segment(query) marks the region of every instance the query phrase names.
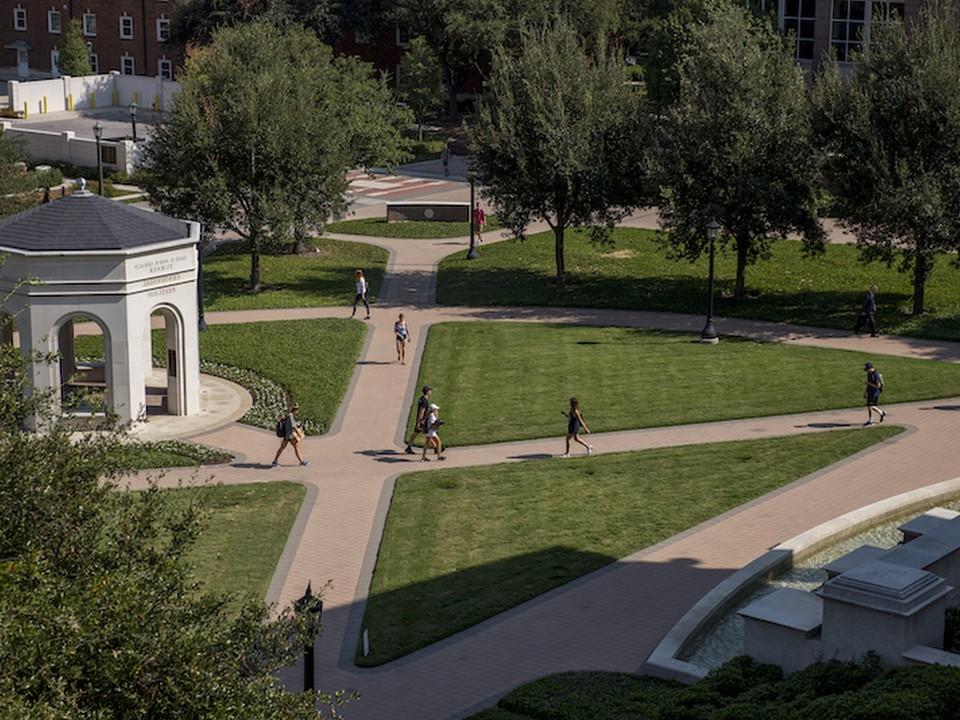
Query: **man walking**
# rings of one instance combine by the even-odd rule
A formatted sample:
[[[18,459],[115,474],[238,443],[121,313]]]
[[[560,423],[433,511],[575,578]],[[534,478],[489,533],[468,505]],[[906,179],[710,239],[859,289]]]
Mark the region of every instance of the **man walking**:
[[[859,335],[862,327],[865,323],[870,331],[872,337],[878,337],[876,321],[876,314],[877,310],[876,301],[876,297],[877,285],[871,285],[868,289],[863,301],[862,312],[858,318],[857,322],[854,329],[856,334]]]
[[[422,389],[422,394],[418,401],[414,430],[410,438],[406,443],[405,454],[414,454],[412,446],[418,435],[427,432],[427,422],[430,412],[432,389],[429,385],[425,385]]]
[[[879,407],[879,401],[880,395],[884,387],[883,375],[875,368],[871,362],[866,362],[864,366],[866,373],[866,381],[865,394],[868,413],[868,419],[863,425],[868,426],[873,425],[873,413],[876,412],[879,417],[879,422],[882,423],[887,413]]]

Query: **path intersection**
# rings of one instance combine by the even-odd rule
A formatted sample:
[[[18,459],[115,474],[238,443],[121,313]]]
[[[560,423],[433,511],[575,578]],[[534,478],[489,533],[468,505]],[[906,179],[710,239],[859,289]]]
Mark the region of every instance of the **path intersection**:
[[[277,446],[274,433],[235,423],[190,439],[233,451],[239,460],[211,470],[214,482],[230,484],[287,480],[306,484],[308,493],[274,577],[267,599],[285,606],[302,594],[309,581],[316,587],[333,580],[324,598],[323,633],[317,648],[317,687],[359,691],[361,698],[344,710],[350,720],[445,720],[463,717],[491,705],[512,688],[548,674],[570,670],[637,671],[662,637],[693,604],[720,581],[779,542],[841,514],[889,496],[960,475],[960,443],[956,443],[959,398],[892,406],[891,419],[909,431],[823,470],[396,661],[368,670],[353,666],[365,601],[394,482],[399,474],[414,470],[484,465],[555,456],[561,452],[562,437],[453,449],[446,463],[421,464],[403,453],[401,441],[429,326],[437,322],[487,320],[575,323],[700,332],[701,316],[595,309],[438,307],[434,301],[437,263],[465,241],[397,240],[334,235],[337,239],[370,243],[390,251],[386,278],[373,312],[367,341],[335,424],[327,435],[305,439],[305,454],[311,465],[267,467]],[[861,424],[863,408],[592,435],[598,453],[828,431],[832,427]],[[960,344],[893,337],[855,338],[844,332],[756,321],[720,319],[720,332],[771,341],[960,362]],[[348,307],[207,313],[210,324],[349,316]],[[393,321],[403,311],[411,328],[411,356],[406,366],[394,363]],[[166,486],[210,481],[210,474],[170,470],[159,481]],[[290,669],[289,680],[295,687],[300,669]],[[144,473],[131,481],[140,487],[148,481]]]

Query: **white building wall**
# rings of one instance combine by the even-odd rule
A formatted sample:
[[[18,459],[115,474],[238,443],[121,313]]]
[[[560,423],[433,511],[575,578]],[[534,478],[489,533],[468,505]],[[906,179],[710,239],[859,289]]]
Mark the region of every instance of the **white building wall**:
[[[24,153],[34,162],[52,162],[67,163],[84,167],[97,167],[96,139],[79,137],[72,131],[53,132],[28,128],[20,128],[8,121],[2,121],[0,125],[4,133],[21,140]],[[135,169],[136,147],[132,140],[109,141],[102,140],[101,144],[106,147],[116,147],[116,163],[103,163],[105,170],[122,170],[129,173]]]
[[[74,110],[89,110],[108,107],[124,107],[133,102],[147,110],[171,111],[173,98],[179,90],[179,83],[159,77],[123,75],[114,71],[110,73],[78,77],[64,76],[50,80],[8,81],[8,93],[11,108],[30,117],[41,114]]]

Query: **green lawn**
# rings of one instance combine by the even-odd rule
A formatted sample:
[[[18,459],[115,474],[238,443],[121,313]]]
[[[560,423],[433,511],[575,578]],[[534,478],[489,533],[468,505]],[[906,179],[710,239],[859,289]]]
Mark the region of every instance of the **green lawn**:
[[[211,325],[199,335],[202,370],[222,376],[246,387],[254,396],[254,406],[242,421],[272,430],[277,416],[283,412],[289,396],[299,403],[308,434],[326,433],[335,417],[356,365],[366,333],[366,327],[362,321],[346,319],[312,319],[235,324]],[[76,337],[76,352],[79,357],[103,358],[102,335]],[[163,347],[162,330],[154,330],[154,349]]]
[[[407,474],[398,479],[383,535],[363,623],[370,633],[371,655],[356,659],[362,665],[382,664],[469,627],[496,614],[804,476],[900,432],[899,428],[886,426],[875,429],[661,449],[568,460],[548,460]]]
[[[354,297],[354,270],[362,268],[370,283],[369,301],[374,302],[382,283],[388,255],[385,250],[370,245],[320,238],[313,240],[317,252],[306,255],[262,255],[261,260],[261,277],[263,288],[258,294],[249,294],[250,257],[241,243],[223,246],[203,261],[206,310],[210,311],[350,305]]]
[[[328,232],[360,235],[374,237],[420,239],[461,238],[469,236],[469,222],[409,221],[389,222],[384,218],[372,218],[342,221],[326,227]],[[489,216],[484,232],[494,232],[502,228],[495,216]]]
[[[262,599],[265,595],[292,526],[305,495],[305,486],[291,482],[277,482],[173,489],[164,491],[173,507],[195,503],[209,513],[209,517],[197,542],[189,554],[195,575],[207,590],[245,595]]]
[[[570,278],[567,287],[559,289],[553,284],[554,255],[552,234],[537,234],[523,242],[509,241],[486,247],[478,260],[467,261],[460,252],[449,256],[440,265],[437,295],[438,303],[456,305],[477,305],[595,307],[701,313],[705,311],[707,260],[695,263],[667,260],[652,231],[622,228],[613,232],[614,243],[608,247],[595,247],[584,232],[569,235],[566,244],[566,262]],[[879,323],[883,332],[960,341],[960,269],[951,266],[949,256],[940,257],[927,289],[928,314],[918,319],[910,316],[911,276],[878,263],[860,264],[855,246],[830,244],[821,258],[803,258],[800,241],[776,242],[771,257],[747,268],[748,299],[738,304],[732,298],[735,263],[732,252],[720,252],[717,263],[718,291],[716,310],[718,315],[800,323],[806,325],[852,329],[868,284],[879,284]]]
[[[131,469],[144,469],[182,467],[226,463],[232,459],[232,455],[228,452],[194,443],[177,440],[134,442],[122,446]]]
[[[885,377],[884,404],[960,395],[960,365],[818,348],[725,338],[716,346],[698,344],[691,335],[614,327],[596,327],[502,322],[441,323],[431,327],[417,386],[431,384],[445,424],[441,434],[446,444],[461,445],[566,435],[566,419],[559,413],[568,410],[570,396],[578,397],[588,427],[599,432],[843,408],[863,404],[864,360],[872,359]],[[407,427],[412,427],[413,409]]]

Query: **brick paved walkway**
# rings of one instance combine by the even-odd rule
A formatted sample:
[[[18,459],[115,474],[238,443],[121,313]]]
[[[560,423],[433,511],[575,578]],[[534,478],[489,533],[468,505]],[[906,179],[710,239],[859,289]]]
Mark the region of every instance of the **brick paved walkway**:
[[[535,308],[440,308],[433,304],[436,263],[462,241],[408,241],[338,236],[342,239],[377,244],[391,251],[387,278],[370,324],[371,336],[333,434],[306,440],[307,468],[289,465],[268,469],[277,442],[273,433],[236,424],[193,439],[237,452],[243,458],[232,466],[215,469],[215,481],[229,483],[293,480],[317,487],[313,504],[305,509],[276,575],[271,600],[289,604],[311,580],[316,588],[330,578],[334,584],[325,597],[324,634],[318,645],[317,675],[319,687],[357,689],[363,697],[346,711],[349,720],[436,719],[460,718],[489,705],[513,687],[550,673],[578,669],[636,671],[662,636],[690,606],[718,582],[777,543],[844,512],[885,497],[960,475],[960,443],[956,443],[960,398],[892,407],[890,421],[908,426],[912,431],[656,546],[644,550],[439,643],[377,669],[360,670],[352,665],[368,585],[394,480],[404,470],[437,467],[408,464],[397,441],[412,398],[426,329],[435,322],[485,319],[564,322],[699,331],[703,318],[665,313]],[[863,421],[864,412],[857,409],[593,435],[598,453],[829,430]],[[840,332],[753,321],[719,319],[720,332],[786,342],[960,362],[960,344],[897,338],[857,339]],[[523,460],[558,454],[562,438],[455,449],[445,467]],[[208,322],[223,323],[274,319],[348,316],[345,307],[208,313]],[[413,352],[406,367],[394,364],[392,323],[402,310],[411,326]],[[170,470],[162,479],[163,484],[204,481],[208,478]]]

